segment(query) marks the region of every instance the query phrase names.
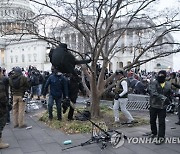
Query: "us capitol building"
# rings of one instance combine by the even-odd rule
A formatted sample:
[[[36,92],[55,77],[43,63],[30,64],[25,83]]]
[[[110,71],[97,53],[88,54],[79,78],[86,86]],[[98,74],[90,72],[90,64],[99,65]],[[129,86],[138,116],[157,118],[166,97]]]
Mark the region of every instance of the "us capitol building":
[[[22,21],[28,17],[32,17],[35,15],[30,6],[29,0],[1,0],[0,3],[0,62],[0,66],[6,68],[9,72],[14,66],[18,66],[26,68],[30,65],[37,67],[40,70],[50,70],[51,66],[47,55],[47,51],[48,45],[45,41],[35,38],[31,35],[23,35],[15,34],[21,31],[25,32],[28,28],[28,31],[33,31],[37,29],[39,25],[34,25],[29,22]],[[158,71],[158,66],[160,70],[161,69],[167,69],[173,66],[173,57],[171,54],[170,56],[155,60],[149,62],[140,66],[140,69],[148,71]],[[132,51],[127,51],[125,52],[123,51],[116,54],[113,58],[111,62],[108,67],[109,71],[111,70],[115,71],[117,69],[122,67],[126,65],[132,61],[133,57]],[[62,34],[58,34],[58,28],[57,33],[61,39],[62,43],[68,42],[68,48],[72,48],[75,49],[78,44],[78,40],[81,40],[80,36],[77,31],[68,30]],[[133,43],[127,40],[136,40],[136,32],[126,32],[124,36],[120,46],[130,44]],[[173,39],[171,35],[167,35],[169,36],[163,38],[164,40],[168,40],[169,42],[173,42]],[[172,50],[173,46],[168,46],[165,50]],[[151,56],[153,55],[147,54],[144,56]],[[145,20],[143,24],[147,24]]]
[[[47,42],[43,41],[44,40],[35,39],[35,37],[31,35],[23,35],[15,34],[21,31],[25,31],[27,27],[29,31],[33,31],[37,29],[37,26],[35,26],[29,22],[30,23],[22,21],[28,17],[33,17],[34,13],[30,7],[29,0],[11,0],[13,1],[5,0],[1,0],[0,3],[0,58],[0,66],[6,68],[8,71],[12,69],[12,67],[19,66],[25,68],[26,68],[30,65],[37,67],[40,70],[50,70],[50,64],[48,59],[47,58]]]

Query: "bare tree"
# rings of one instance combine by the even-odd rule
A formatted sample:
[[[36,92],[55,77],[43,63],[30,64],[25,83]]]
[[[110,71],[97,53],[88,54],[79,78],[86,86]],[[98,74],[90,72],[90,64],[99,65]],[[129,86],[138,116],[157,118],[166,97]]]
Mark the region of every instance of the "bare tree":
[[[123,52],[128,52],[133,48],[130,54],[134,55],[131,63],[124,67],[124,69],[128,69],[134,67],[144,64],[154,59],[167,56],[179,52],[180,43],[175,40],[173,41],[165,40],[164,37],[169,37],[172,32],[178,32],[180,29],[180,22],[178,9],[177,11],[158,12],[152,9],[159,4],[156,0],[82,0],[30,0],[36,15],[25,19],[24,21],[38,25],[41,25],[38,31],[34,29],[31,31],[25,27],[28,33],[33,34],[37,37],[45,40],[55,46],[59,45],[61,42],[60,35],[64,34],[64,30],[70,29],[75,32],[81,35],[82,39],[86,47],[86,51],[82,51],[88,53],[92,60],[92,61],[89,67],[85,65],[82,66],[83,73],[88,79],[90,83],[90,89],[84,84],[87,92],[91,100],[91,112],[93,116],[98,117],[100,113],[99,103],[102,95],[108,90],[114,86],[114,83],[110,84],[116,74],[112,74],[109,78],[105,78],[105,72],[107,67],[114,55],[120,54]],[[137,38],[136,41],[126,44],[122,41],[125,33],[127,34],[128,32],[132,32],[136,34]],[[102,67],[97,77],[97,63],[100,59],[102,63]],[[170,45],[175,47],[170,51],[165,50]],[[48,36],[49,32],[51,32],[51,36]],[[149,54],[151,56],[145,56],[145,54]],[[59,34],[57,34],[57,29],[59,30]]]

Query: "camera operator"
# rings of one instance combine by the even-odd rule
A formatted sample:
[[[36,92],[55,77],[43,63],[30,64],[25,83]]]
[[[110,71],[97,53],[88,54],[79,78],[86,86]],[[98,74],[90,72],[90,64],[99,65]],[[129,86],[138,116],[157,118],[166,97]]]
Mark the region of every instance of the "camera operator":
[[[127,79],[125,73],[127,73],[123,70],[117,70],[116,72],[116,76],[118,80],[116,84],[115,93],[114,104],[113,108],[114,112],[115,123],[119,122],[119,105],[121,109],[121,110],[125,116],[128,120],[127,122],[128,124],[132,124],[134,120],[134,119],[130,113],[126,108],[126,106],[128,102],[128,88]]]
[[[25,101],[24,103],[23,98],[26,90],[27,91],[29,87],[28,81],[26,77],[22,74],[22,71],[20,67],[14,67],[12,72],[9,78],[9,83],[11,92],[13,96],[13,116],[14,128],[18,127],[20,128],[24,128],[28,126],[24,123],[25,111]]]

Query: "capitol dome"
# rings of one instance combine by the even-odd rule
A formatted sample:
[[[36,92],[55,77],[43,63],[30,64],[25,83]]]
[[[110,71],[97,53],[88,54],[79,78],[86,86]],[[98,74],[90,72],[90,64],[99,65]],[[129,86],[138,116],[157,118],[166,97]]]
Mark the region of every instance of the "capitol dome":
[[[31,18],[35,15],[34,13],[30,7],[29,0],[1,0],[0,3],[0,30],[1,34],[12,34],[19,33],[26,30],[30,30],[31,31],[35,29],[35,28],[34,24],[31,23],[26,20]]]

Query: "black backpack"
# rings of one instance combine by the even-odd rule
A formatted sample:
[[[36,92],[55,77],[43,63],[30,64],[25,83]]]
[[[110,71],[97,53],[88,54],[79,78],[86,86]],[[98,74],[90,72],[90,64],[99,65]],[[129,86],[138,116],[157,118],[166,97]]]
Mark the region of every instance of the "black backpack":
[[[20,84],[21,76],[19,76],[15,78],[12,78],[12,87],[15,89],[19,89],[20,88]]]
[[[87,110],[82,111],[81,113],[77,113],[79,114],[75,116],[75,119],[78,120],[82,121],[86,121],[90,119],[91,119],[91,113]]]

